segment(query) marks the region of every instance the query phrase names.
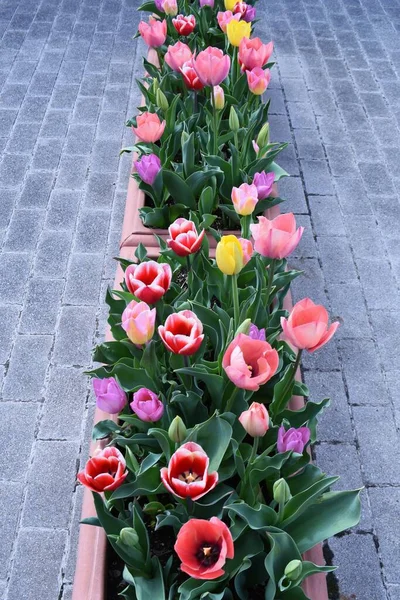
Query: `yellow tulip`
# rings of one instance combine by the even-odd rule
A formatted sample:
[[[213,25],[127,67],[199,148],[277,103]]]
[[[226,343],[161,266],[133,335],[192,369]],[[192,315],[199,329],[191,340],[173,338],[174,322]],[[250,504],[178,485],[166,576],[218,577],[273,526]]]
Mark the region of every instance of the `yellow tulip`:
[[[227,24],[226,31],[229,42],[234,46],[239,47],[240,43],[243,38],[249,38],[251,34],[251,23],[244,21],[237,21],[233,19]]]
[[[235,275],[240,272],[244,265],[242,247],[238,239],[233,235],[228,235],[222,237],[216,248],[216,260],[218,268],[226,275]]]
[[[224,2],[226,10],[234,11],[233,10],[238,0],[224,0]]]

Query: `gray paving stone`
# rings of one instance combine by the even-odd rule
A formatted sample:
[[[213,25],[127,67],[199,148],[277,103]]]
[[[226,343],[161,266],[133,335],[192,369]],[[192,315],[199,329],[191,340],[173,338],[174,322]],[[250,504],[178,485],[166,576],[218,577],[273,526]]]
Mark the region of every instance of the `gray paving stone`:
[[[318,246],[322,260],[322,264],[325,276],[330,280],[340,283],[352,282],[357,279],[357,275],[352,257],[349,243],[345,239],[332,236],[322,236],[318,238]]]
[[[334,193],[331,179],[327,164],[325,161],[317,160],[303,160],[301,163],[305,181],[306,190],[308,194],[314,194],[323,196],[327,195],[331,195]]]
[[[16,329],[21,309],[21,307],[16,305],[12,306],[0,306],[0,363],[3,364],[8,360],[12,346],[14,331]]]
[[[26,282],[29,276],[29,271],[32,258],[30,254],[24,253],[5,252],[0,255],[0,302],[4,303],[23,304],[23,295]]]
[[[82,189],[87,177],[88,165],[87,157],[79,156],[72,156],[64,155],[60,162],[58,175],[56,181],[56,186],[67,189]]]
[[[397,311],[392,311],[389,313],[386,311],[380,311],[376,310],[371,313],[373,327],[376,335],[378,346],[386,371],[398,370],[400,367],[400,359],[396,342],[396,331],[400,324],[400,313]]]
[[[290,259],[290,267],[302,271],[302,275],[294,280],[291,287],[294,300],[296,302],[310,295],[310,290],[312,289],[313,302],[317,303],[327,305],[327,299],[325,291],[325,286],[322,273],[317,259]]]
[[[79,90],[79,84],[57,84],[54,88],[53,93],[51,99],[51,107],[59,109],[73,109]]]
[[[104,250],[104,246],[107,236],[109,225],[109,213],[102,210],[82,210],[80,216],[77,228],[77,233],[75,245],[75,250],[82,252],[101,252]]]
[[[369,488],[368,493],[370,498],[373,515],[376,523],[376,529],[380,542],[379,547],[383,562],[383,568],[387,581],[398,584],[400,583],[400,574],[397,565],[399,564],[400,554],[396,531],[392,524],[396,522],[400,507],[400,488]],[[391,591],[397,593],[399,589]]]
[[[9,402],[0,402],[0,413],[2,418],[0,424],[1,436],[3,447],[7,449],[7,453],[3,452],[0,455],[0,460],[2,479],[6,482],[19,482],[23,483],[29,467],[30,456],[35,434],[38,409],[37,405],[33,403]],[[14,429],[10,427],[10,423],[18,423],[18,427]]]
[[[46,335],[38,335],[34,336],[24,335],[18,335],[11,355],[9,367],[5,380],[3,390],[3,395],[6,399],[29,400],[33,400],[37,401],[41,399],[48,365],[50,352],[53,342],[52,336]]]
[[[81,199],[81,195],[80,191],[55,189],[51,195],[48,207],[45,225],[48,229],[59,230],[63,231],[71,229],[75,226],[76,219],[78,212]]]
[[[16,154],[5,154],[0,164],[0,180],[4,187],[16,187],[21,185],[28,165],[26,157]]]
[[[332,236],[330,235],[341,236],[346,234],[345,228],[341,214],[340,207],[336,196],[321,196],[321,197],[313,195],[309,197],[309,202],[311,210],[314,230],[317,236]]]
[[[31,155],[34,149],[37,139],[40,127],[40,123],[30,123],[28,128],[26,124],[20,123],[22,124],[15,124],[10,138],[7,145],[6,150],[9,153],[18,153]]]
[[[68,132],[68,137],[65,149],[65,153],[75,155],[83,155],[90,154],[92,150],[93,141],[95,130],[95,125],[86,125],[80,124],[78,125],[71,125]]]
[[[37,250],[35,264],[35,275],[46,277],[58,278],[61,273],[65,271],[69,256],[72,242],[72,231],[44,230],[40,239]]]
[[[74,365],[87,366],[90,364],[93,339],[95,328],[95,323],[96,309],[93,307],[81,307],[67,306],[62,308],[59,326],[57,333],[54,351],[54,362],[59,365],[74,366]]]
[[[9,584],[8,600],[20,600],[25,597],[38,598],[42,600],[53,600],[58,596],[60,587],[59,575],[61,562],[67,540],[67,532],[60,530],[25,528],[20,531],[17,543],[16,555]],[[22,572],[26,573],[24,577],[20,577]]]
[[[76,305],[88,305],[97,307],[99,302],[99,293],[101,277],[103,269],[103,254],[72,253],[70,265],[67,278],[64,300],[67,304]]]
[[[54,176],[52,173],[44,172],[34,172],[36,171],[28,173],[24,187],[22,191],[19,203],[20,207],[39,207],[37,208],[46,207],[50,193],[54,180]]]
[[[6,483],[0,483],[0,516],[2,523],[3,539],[0,548],[0,577],[5,579],[7,576],[14,538],[17,530],[22,502],[23,490],[23,483],[18,483],[8,482]],[[1,586],[0,591],[1,594]]]
[[[41,137],[46,138],[62,138],[66,135],[71,114],[70,110],[52,109],[48,109],[48,110],[44,119],[40,133]]]
[[[92,208],[106,208],[112,206],[116,181],[115,172],[106,173],[108,172],[94,172],[90,174],[86,191],[85,200],[85,206]]]
[[[288,212],[293,212],[297,214],[304,214],[308,213],[308,208],[305,197],[301,179],[297,177],[290,177],[280,180],[279,185],[279,193],[285,200],[285,207],[287,207]]]
[[[55,280],[47,279],[31,278],[29,285],[26,301],[26,305],[22,313],[20,328],[20,333],[43,334],[51,334],[55,332],[57,317],[61,301],[61,298],[64,287],[64,281],[59,279]]]
[[[14,211],[9,227],[8,233],[6,238],[5,247],[5,251],[21,251],[34,250],[41,230],[44,217],[44,211],[35,209],[19,209]]]
[[[389,599],[392,600],[399,600],[400,598],[400,585],[387,585],[387,587],[389,594]]]
[[[397,309],[399,305],[399,293],[392,273],[386,257],[382,259],[364,258],[358,258],[356,262],[361,281],[366,299],[367,304],[370,309]]]

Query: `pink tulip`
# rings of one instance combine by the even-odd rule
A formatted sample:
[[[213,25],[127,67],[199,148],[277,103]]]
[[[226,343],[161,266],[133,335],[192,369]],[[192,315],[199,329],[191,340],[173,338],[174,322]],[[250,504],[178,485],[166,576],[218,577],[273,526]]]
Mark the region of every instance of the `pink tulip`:
[[[161,419],[164,412],[164,405],[155,393],[146,388],[142,388],[133,394],[133,400],[130,405],[134,413],[144,422],[155,422]]]
[[[253,94],[258,95],[262,95],[268,87],[270,81],[271,75],[269,69],[263,69],[259,67],[254,67],[251,71],[249,70],[246,71],[247,78],[249,89]]]
[[[331,339],[339,326],[339,322],[335,322],[328,326],[329,317],[325,308],[321,305],[316,305],[308,297],[295,304],[288,318],[281,318],[281,324],[284,336],[288,342],[298,349],[305,349],[312,353],[321,347]]]
[[[253,437],[263,437],[269,428],[269,415],[266,407],[262,404],[253,401],[249,409],[241,413],[239,420],[241,424],[248,434]]]
[[[199,348],[204,338],[203,329],[203,325],[196,315],[191,310],[184,310],[177,313],[174,313],[168,316],[163,326],[159,326],[158,332],[163,342],[167,349],[176,354],[186,356],[195,354]]]
[[[284,426],[281,426],[278,431],[277,448],[278,452],[281,453],[291,450],[297,453],[302,454],[307,443],[309,442],[311,435],[310,429],[307,427],[301,427],[297,429],[292,427],[286,431],[285,430]]]
[[[155,261],[145,261],[139,264],[132,264],[127,267],[125,273],[125,282],[129,291],[139,299],[150,304],[156,303],[168,290],[170,286],[172,278],[172,271],[170,265],[166,263],[158,263]]]
[[[217,486],[218,478],[218,472],[208,473],[209,462],[209,457],[200,445],[193,442],[189,442],[182,445],[172,456],[167,468],[161,468],[161,479],[164,485],[169,492],[181,498],[190,498],[195,502]]]
[[[256,154],[257,156],[258,154],[260,149],[258,144],[257,144],[256,140],[252,140],[252,145],[254,150]]]
[[[162,4],[163,9],[166,14],[170,16],[176,16],[178,12],[178,9],[177,0],[164,0]]]
[[[145,302],[137,302],[133,299],[125,309],[122,314],[122,327],[126,332],[129,339],[135,344],[141,346],[151,340],[154,334],[156,314],[156,308],[151,309]]]
[[[142,141],[148,143],[153,143],[159,140],[162,136],[165,128],[166,122],[164,121],[161,122],[157,114],[156,113],[144,112],[136,117],[137,125],[136,127],[131,127],[136,136]]]
[[[228,75],[230,68],[230,57],[222,52],[220,49],[213,47],[208,47],[207,49],[199,53],[193,61],[193,65],[200,79],[204,85],[211,86],[219,85]]]
[[[250,39],[248,38],[243,38],[240,43],[239,48],[238,59],[243,71],[247,70],[251,70],[257,67],[262,68],[269,60],[273,51],[273,41],[267,44],[263,44],[259,37]]]
[[[205,6],[210,6],[208,7],[214,8],[215,0],[199,0],[199,4],[201,8]]]
[[[297,246],[303,234],[304,228],[300,226],[296,231],[296,222],[293,213],[279,215],[274,219],[270,220],[265,217],[258,217],[259,224],[250,225],[250,229],[254,240],[254,247],[257,252],[263,256],[272,259],[282,259],[287,257]]]
[[[199,235],[198,231],[194,222],[183,218],[179,218],[168,228],[169,236],[167,240],[168,247],[172,249],[178,256],[187,256],[197,252],[200,250],[205,234],[204,228]]]
[[[243,256],[243,264],[244,266],[249,262],[252,257],[254,249],[252,244],[251,241],[244,238],[238,238],[238,240],[242,248]]]
[[[147,46],[152,47],[157,47],[161,46],[165,42],[167,34],[167,23],[165,19],[162,21],[152,16],[151,16],[148,23],[141,21],[138,28],[140,34]]]
[[[161,162],[158,156],[154,154],[150,154],[148,155],[143,155],[141,159],[133,162],[136,170],[142,181],[150,185],[153,185],[157,175],[161,169]]]
[[[224,354],[222,365],[229,379],[238,387],[242,389],[257,391],[261,385],[265,384],[276,373],[279,362],[279,357],[277,352],[267,341],[254,340],[249,336],[241,333],[234,338],[230,344]]]
[[[231,194],[231,197],[236,213],[242,216],[246,216],[252,214],[259,200],[258,196],[257,187],[253,184],[249,185],[249,184],[244,183],[237,187],[233,187]]]
[[[263,171],[263,172],[259,173],[255,173],[253,180],[253,184],[257,187],[258,196],[259,200],[265,199],[270,196],[272,191],[275,178],[275,173],[271,172],[267,173]]]
[[[96,405],[101,410],[110,414],[117,414],[123,409],[127,402],[127,397],[124,391],[113,377],[101,379],[95,378],[93,380],[93,387],[96,398]]]
[[[216,110],[221,110],[224,108],[225,102],[225,98],[224,91],[221,86],[218,85],[213,88],[212,94],[213,92],[214,105]]]
[[[192,53],[188,45],[180,41],[179,41],[173,45],[169,46],[164,58],[167,64],[175,71],[180,71],[184,64],[192,59]]]
[[[232,11],[228,10],[228,11],[221,12],[223,11],[218,12],[217,17],[218,23],[221,29],[224,33],[226,33],[226,29],[229,22],[233,19],[239,21],[241,17],[240,14],[233,14]]]

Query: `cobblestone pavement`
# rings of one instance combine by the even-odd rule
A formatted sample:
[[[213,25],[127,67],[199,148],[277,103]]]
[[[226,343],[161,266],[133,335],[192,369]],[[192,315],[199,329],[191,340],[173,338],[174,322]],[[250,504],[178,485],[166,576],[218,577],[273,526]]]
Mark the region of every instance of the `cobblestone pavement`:
[[[4,600],[68,600],[71,594],[81,494],[74,481],[80,460],[85,461],[94,405],[81,370],[89,364],[91,347],[104,330],[104,290],[113,277],[129,170],[129,157],[118,161],[118,150],[132,139],[123,124],[139,101],[133,75],[140,72],[140,57],[131,38],[138,22],[137,0],[4,0],[0,2],[0,143],[3,154],[0,164],[0,375],[4,375],[0,403],[0,488],[2,533],[0,543],[0,598]],[[306,273],[294,286],[297,299],[306,295],[325,304],[343,323],[335,342],[305,360],[305,378],[316,400],[330,394],[333,405],[321,421],[317,461],[328,472],[340,473],[345,487],[366,486],[362,524],[351,533],[330,541],[327,553],[340,568],[337,582],[331,581],[334,599],[338,585],[342,600],[400,600],[400,522],[399,402],[395,390],[400,366],[396,345],[400,321],[397,280],[400,275],[398,189],[400,93],[400,3],[394,0],[260,0],[259,11],[267,10],[268,18],[259,22],[260,36],[275,39],[277,63],[270,92],[272,100],[271,128],[274,140],[291,142],[280,163],[294,176],[280,185],[288,210],[293,210],[307,230],[293,263]]]

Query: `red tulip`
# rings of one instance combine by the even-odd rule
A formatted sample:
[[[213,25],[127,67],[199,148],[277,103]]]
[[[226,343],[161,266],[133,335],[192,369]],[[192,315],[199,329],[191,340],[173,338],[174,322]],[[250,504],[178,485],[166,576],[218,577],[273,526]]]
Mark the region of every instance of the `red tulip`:
[[[203,326],[201,322],[193,312],[189,310],[184,310],[177,313],[172,314],[168,316],[163,326],[159,326],[158,332],[163,342],[167,349],[176,354],[183,355],[191,355],[196,353],[200,346],[204,338],[203,331]]]
[[[169,492],[181,498],[185,498],[189,497],[193,500],[197,500],[209,492],[217,485],[218,479],[218,473],[214,472],[208,475],[209,458],[200,445],[193,442],[188,442],[180,447],[172,456],[167,468],[161,468],[161,478],[164,485]]]
[[[114,447],[107,447],[88,460],[84,470],[77,474],[78,480],[84,485],[95,492],[112,491],[119,487],[124,481],[128,474],[124,457],[119,450]]]
[[[179,256],[186,256],[197,252],[201,247],[205,232],[204,228],[199,235],[198,234],[195,223],[184,218],[179,218],[168,228],[169,236],[170,236],[167,240],[168,246]]]
[[[194,15],[185,16],[180,14],[175,18],[171,20],[177,32],[182,36],[186,36],[192,33],[196,25],[196,21]]]
[[[199,78],[196,71],[193,66],[193,60],[190,60],[181,67],[180,71],[182,75],[185,84],[187,88],[196,91],[200,90],[204,88],[203,84]]]
[[[183,525],[178,534],[174,548],[182,563],[180,568],[190,576],[196,579],[212,580],[217,578],[224,574],[223,567],[227,558],[231,560],[234,556],[234,548],[233,539],[229,529],[221,520],[216,517],[212,517],[209,521],[201,519],[191,519]]]
[[[125,282],[129,291],[142,301],[151,304],[156,303],[168,290],[170,286],[172,277],[172,271],[170,266],[166,263],[158,263],[152,260],[143,262],[137,265],[133,264],[128,266],[125,272]]]
[[[222,365],[229,379],[239,388],[248,390],[257,391],[261,385],[266,383],[273,376],[277,370],[279,362],[279,357],[277,351],[266,341],[252,339],[250,336],[241,333],[234,338],[230,344],[224,354]]]
[[[316,305],[310,298],[306,298],[296,303],[287,319],[281,317],[281,324],[284,335],[288,342],[299,349],[305,349],[312,353],[328,342],[333,336],[339,326],[339,322],[334,322],[328,328],[328,322],[329,318],[326,309],[321,305]]]

